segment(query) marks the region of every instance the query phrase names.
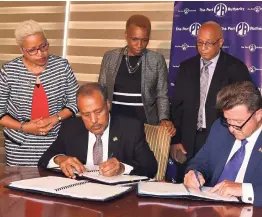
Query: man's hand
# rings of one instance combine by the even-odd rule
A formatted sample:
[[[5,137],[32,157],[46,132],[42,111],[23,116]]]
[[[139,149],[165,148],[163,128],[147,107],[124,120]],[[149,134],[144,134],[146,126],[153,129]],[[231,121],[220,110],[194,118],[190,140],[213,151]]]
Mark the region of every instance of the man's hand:
[[[195,175],[194,170],[191,170],[185,175],[184,180],[184,184],[186,187],[199,190],[199,183]],[[200,172],[198,172],[198,176],[200,181],[201,186],[203,186],[205,182],[205,180],[203,176]]]
[[[168,120],[161,120],[159,125],[165,127],[166,130],[171,137],[173,137],[175,135],[176,131],[176,130],[172,122]]]
[[[80,177],[86,170],[84,166],[76,157],[72,157],[63,155],[58,155],[60,156],[55,157],[54,162],[59,165],[59,166],[65,175],[66,176],[75,179],[76,177],[74,173],[74,171],[75,169]]]
[[[187,153],[182,144],[180,143],[176,144],[172,144],[170,148],[170,153],[171,157],[177,161],[178,163],[177,154],[178,150],[180,150],[186,155]]]
[[[219,194],[219,195],[227,197],[235,196],[236,197],[242,197],[242,183],[238,183],[226,180],[223,181],[213,187],[210,191],[210,192]]]
[[[125,169],[124,165],[115,158],[111,158],[99,165],[99,170],[101,175],[106,176],[112,176],[119,175],[123,173]]]

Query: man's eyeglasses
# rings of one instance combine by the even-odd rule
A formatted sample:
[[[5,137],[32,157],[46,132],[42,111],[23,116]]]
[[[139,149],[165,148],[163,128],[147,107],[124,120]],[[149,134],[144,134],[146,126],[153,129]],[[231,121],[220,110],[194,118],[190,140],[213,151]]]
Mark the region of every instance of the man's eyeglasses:
[[[237,130],[241,131],[241,130],[247,123],[256,112],[256,111],[260,110],[258,109],[254,111],[250,116],[241,126],[233,125],[232,125],[228,123],[226,118],[225,117],[221,117],[221,118],[220,120],[222,125],[226,127],[230,127],[230,126]]]
[[[198,47],[202,47],[204,45],[207,47],[212,47],[222,38],[217,39],[214,43],[208,42],[203,42],[197,41],[197,45]]]
[[[28,49],[22,48],[22,50],[27,52],[30,56],[36,55],[38,52],[39,49],[41,52],[47,51],[49,47],[49,45],[48,41],[47,41],[43,43],[38,47],[40,48],[36,48]]]

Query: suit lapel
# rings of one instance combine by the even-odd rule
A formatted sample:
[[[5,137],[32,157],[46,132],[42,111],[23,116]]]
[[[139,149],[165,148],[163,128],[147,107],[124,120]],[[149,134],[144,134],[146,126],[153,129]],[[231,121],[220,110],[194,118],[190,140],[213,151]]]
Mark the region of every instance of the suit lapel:
[[[116,127],[116,123],[114,119],[115,118],[111,118],[110,123],[109,133],[108,150],[108,158],[113,157],[119,158],[119,151],[120,147],[119,144],[121,137],[121,129],[118,129],[117,125]]]
[[[141,89],[142,99],[143,101],[143,96],[145,96],[145,93],[144,93],[146,82],[145,83],[146,79],[146,56],[147,50],[145,50],[143,55],[142,58],[142,62],[141,77]]]
[[[195,63],[193,63],[190,69],[191,72],[195,72],[193,73],[189,73],[189,79],[193,81],[192,85],[193,91],[192,91],[195,95],[193,99],[195,99],[197,108],[199,108],[200,104],[200,57],[201,59],[200,55],[197,55],[195,59]]]
[[[233,146],[235,141],[235,137],[230,133],[228,133],[228,134],[223,141],[222,139],[221,146],[221,150],[223,150],[223,154],[222,155],[221,154],[217,163],[217,165],[213,174],[212,179],[210,183],[211,186],[215,185],[217,182],[223,170],[229,155]]]
[[[209,89],[206,102],[210,101],[208,100],[211,99],[215,99],[216,97],[217,92],[220,90],[221,86],[221,81],[224,77],[225,79],[224,73],[226,73],[226,70],[224,70],[224,54],[222,50],[220,51],[220,55],[215,68],[209,88]],[[205,103],[207,104],[209,103]]]
[[[262,132],[261,132],[256,142],[251,154],[246,171],[243,182],[250,182],[250,180],[253,174],[256,170],[256,168],[261,160],[262,160]]]
[[[82,162],[86,163],[87,158],[87,154],[89,138],[89,132],[86,128],[83,122],[84,121],[81,121],[82,127],[81,126],[81,131],[79,131],[78,135],[78,139],[75,141],[77,141],[80,143],[75,145],[77,147],[79,155],[77,156],[79,156],[79,160]]]

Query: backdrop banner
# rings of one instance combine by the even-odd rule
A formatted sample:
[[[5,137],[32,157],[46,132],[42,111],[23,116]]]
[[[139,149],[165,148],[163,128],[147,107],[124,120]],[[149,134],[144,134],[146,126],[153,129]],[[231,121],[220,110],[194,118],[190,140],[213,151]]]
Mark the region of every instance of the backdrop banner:
[[[193,2],[175,2],[174,8],[173,27],[170,58],[169,73],[169,95],[172,99],[174,92],[174,87],[175,75],[181,62],[197,54],[196,45],[197,34],[202,23],[209,21],[215,21],[221,25],[224,35],[224,44],[222,49],[243,61],[247,66],[251,74],[253,80],[260,89],[262,85],[261,75],[262,67],[262,20],[262,2],[243,1],[235,2],[223,2],[219,1],[215,2],[191,1]],[[173,180],[175,180],[174,171],[168,168],[167,175],[173,174],[172,175]],[[174,165],[171,159],[168,166]]]

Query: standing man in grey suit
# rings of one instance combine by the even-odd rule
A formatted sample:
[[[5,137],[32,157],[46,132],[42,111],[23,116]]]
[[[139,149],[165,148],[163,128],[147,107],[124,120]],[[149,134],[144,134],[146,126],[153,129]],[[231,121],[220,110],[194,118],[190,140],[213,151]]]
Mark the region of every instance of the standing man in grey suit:
[[[127,46],[123,48],[111,50],[105,53],[102,62],[99,79],[100,84],[107,89],[109,99],[112,103],[112,114],[116,113],[138,119],[143,123],[147,123],[153,125],[165,126],[170,136],[175,136],[175,129],[172,123],[169,119],[170,112],[169,111],[168,88],[168,75],[166,63],[162,54],[146,49],[148,44],[151,30],[151,24],[149,19],[142,15],[133,15],[128,20],[126,24],[125,38],[127,42]]]
[[[195,155],[204,144],[211,127],[214,122],[221,114],[215,109],[216,101],[216,95],[222,87],[237,81],[252,80],[246,66],[243,62],[236,58],[221,50],[224,41],[221,26],[215,22],[210,21],[203,24],[199,30],[196,44],[199,54],[180,63],[179,72],[177,73],[173,99],[172,102],[172,112],[173,122],[177,130],[176,136],[172,138],[171,154],[172,158],[178,161],[177,157],[179,152],[186,154],[188,160],[195,156]],[[185,166],[187,162],[178,165],[177,183],[183,181]]]

